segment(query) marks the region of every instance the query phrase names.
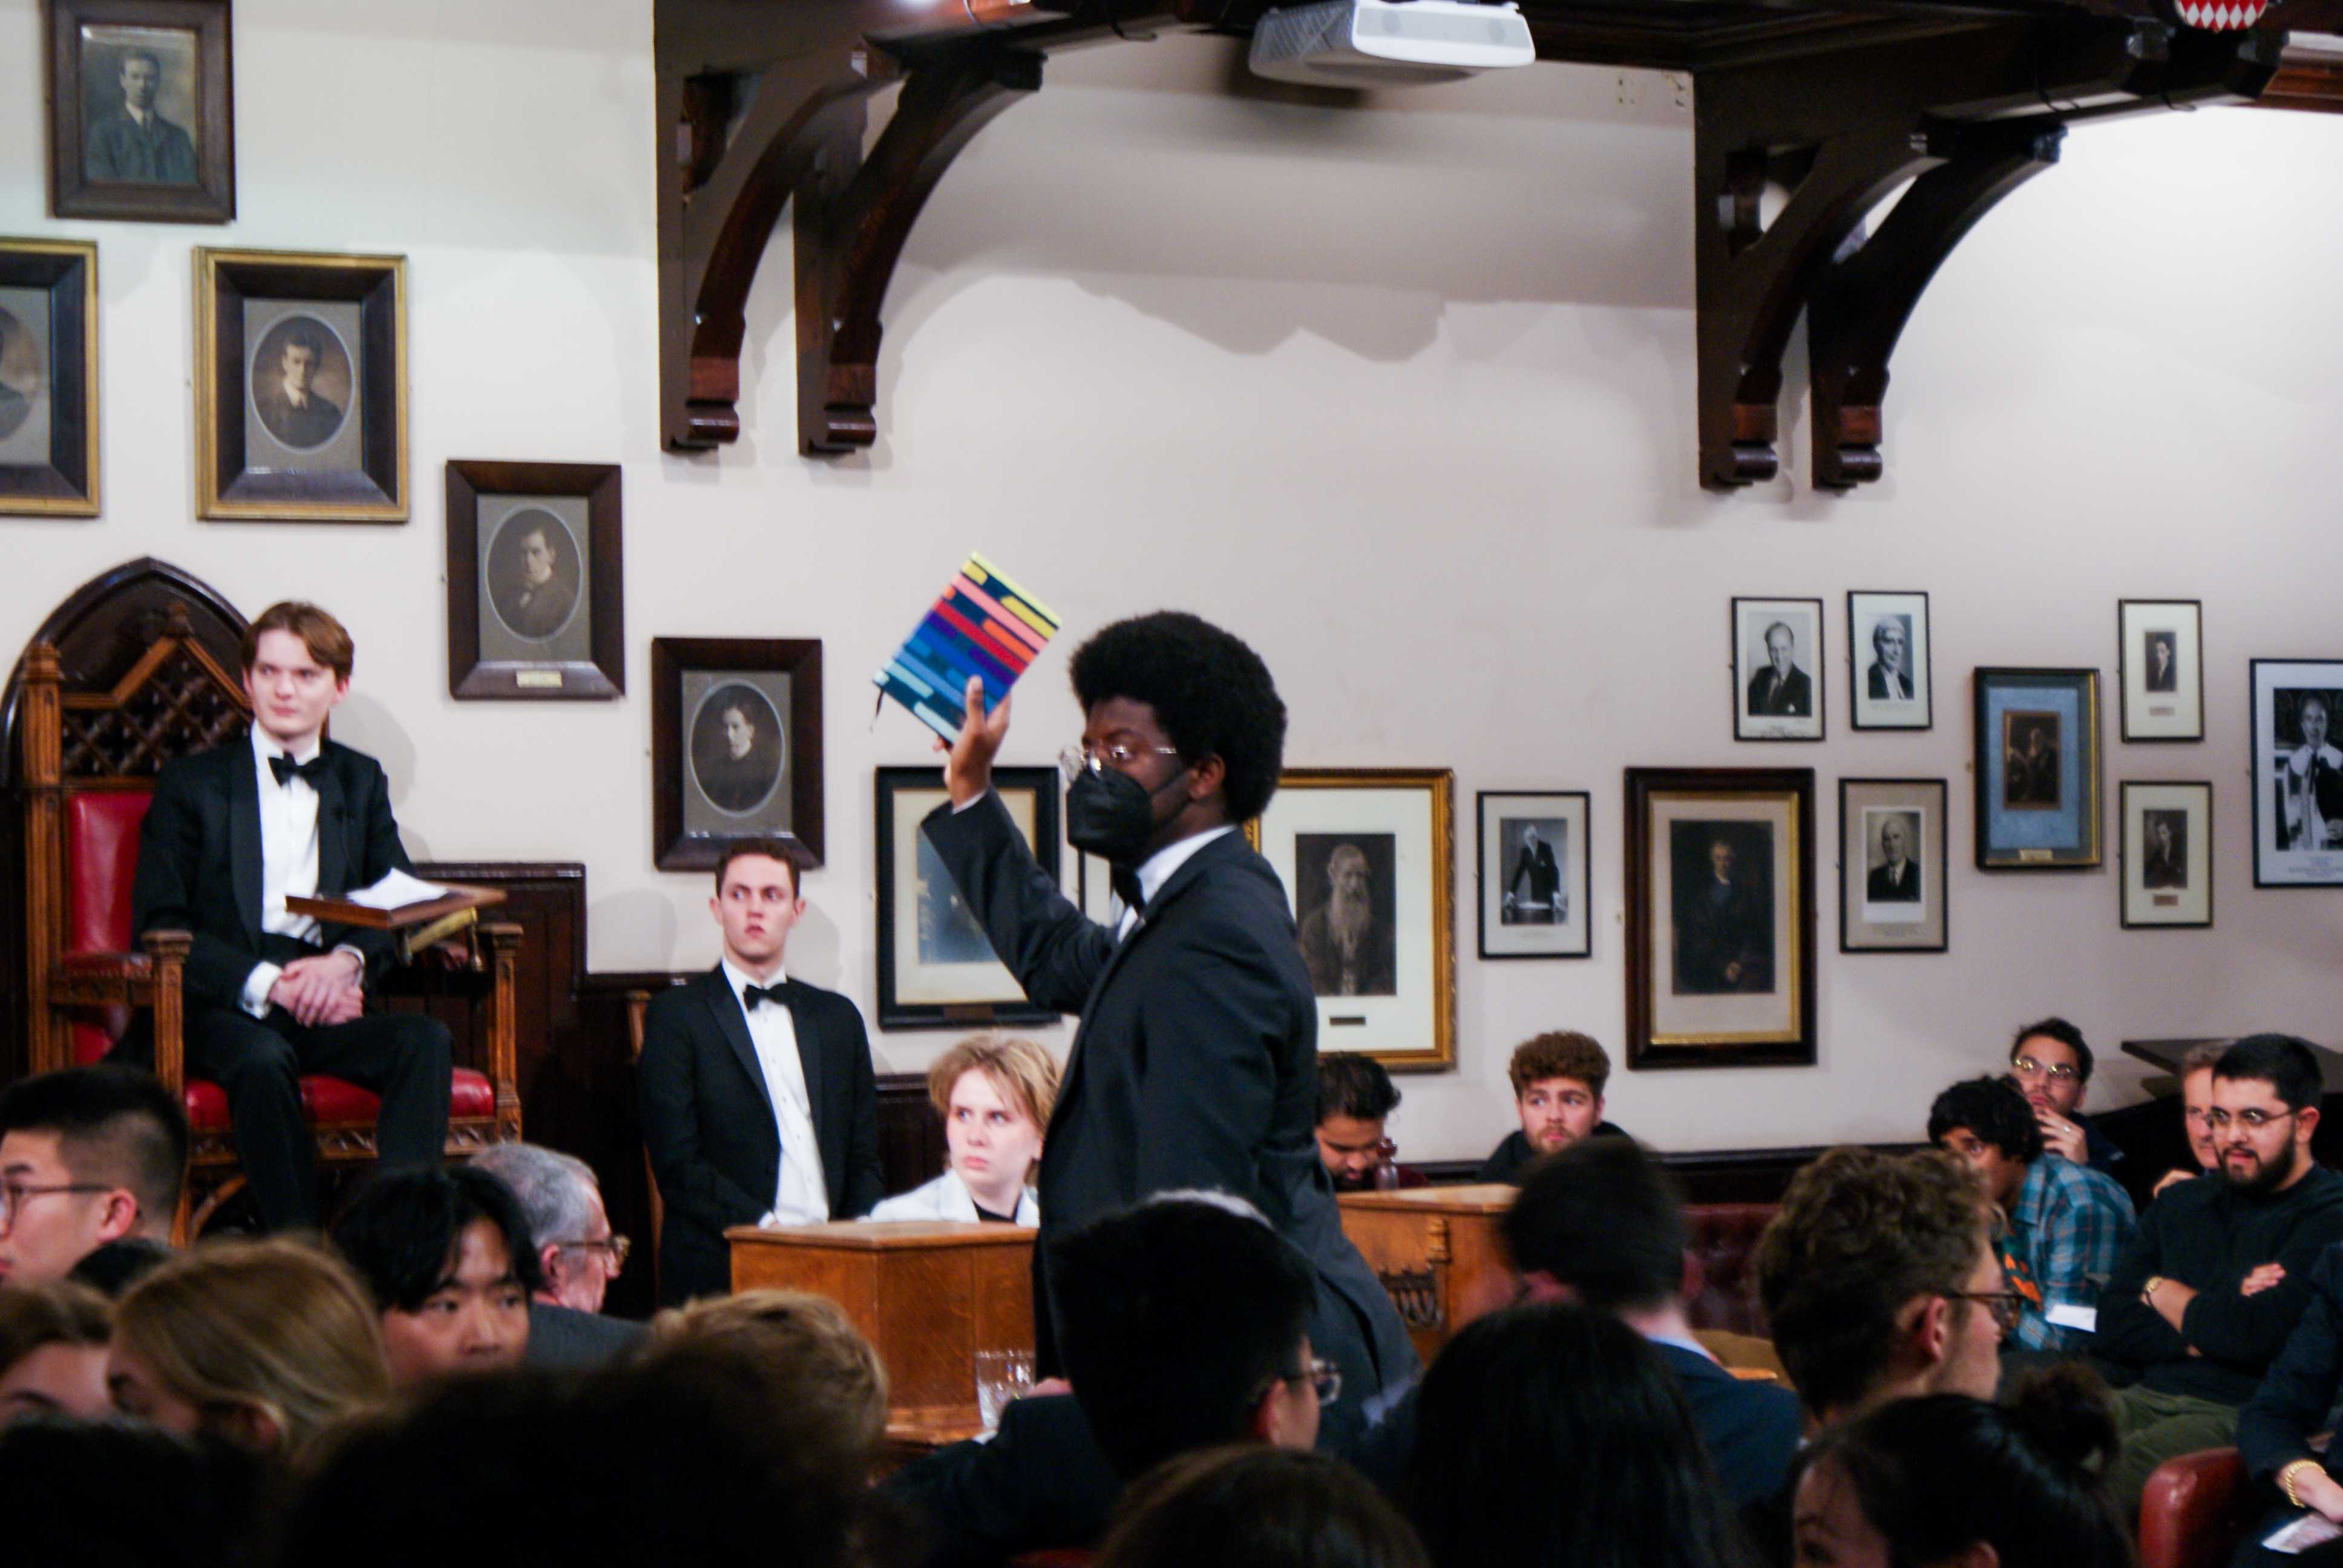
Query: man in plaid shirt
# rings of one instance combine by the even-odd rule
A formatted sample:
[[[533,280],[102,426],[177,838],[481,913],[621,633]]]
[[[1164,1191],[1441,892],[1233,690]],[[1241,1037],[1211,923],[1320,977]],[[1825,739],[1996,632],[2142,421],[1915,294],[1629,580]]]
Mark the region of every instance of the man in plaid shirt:
[[[1962,1159],[1976,1171],[1987,1195],[2003,1211],[2007,1224],[2000,1244],[2007,1285],[2026,1300],[2005,1349],[2073,1353],[2087,1348],[2087,1332],[2052,1323],[2046,1315],[2056,1306],[2094,1309],[2103,1282],[2136,1229],[2131,1199],[2114,1180],[2089,1166],[2046,1155],[2043,1134],[2026,1096],[2004,1077],[1982,1077],[1954,1084],[1932,1104],[1927,1131],[1930,1141]]]

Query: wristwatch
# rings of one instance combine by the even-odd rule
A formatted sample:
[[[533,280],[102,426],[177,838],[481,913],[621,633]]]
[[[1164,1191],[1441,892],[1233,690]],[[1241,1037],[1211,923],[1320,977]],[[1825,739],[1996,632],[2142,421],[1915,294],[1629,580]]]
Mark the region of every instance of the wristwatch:
[[[2140,1298],[2144,1303],[2153,1306],[2153,1294],[2156,1289],[2167,1282],[2163,1275],[2149,1276],[2142,1287]]]

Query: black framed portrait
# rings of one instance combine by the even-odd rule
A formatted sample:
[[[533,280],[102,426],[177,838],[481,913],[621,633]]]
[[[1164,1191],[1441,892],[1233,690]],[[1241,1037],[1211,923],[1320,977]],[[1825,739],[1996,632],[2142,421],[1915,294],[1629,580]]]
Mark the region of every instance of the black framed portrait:
[[[51,213],[59,217],[225,224],[236,215],[230,0],[48,0],[47,14]]]
[[[2123,739],[2130,743],[2200,741],[2203,738],[2203,666],[2201,603],[2195,600],[2125,600],[2118,602],[2118,665]]]
[[[1846,953],[1896,951],[1945,952],[1948,946],[1946,782],[1940,779],[1848,779],[1840,780],[1839,810],[1841,839],[1840,951]]]
[[[1483,960],[1584,958],[1591,952],[1590,879],[1590,796],[1584,791],[1547,792],[1482,791],[1476,798],[1476,876],[1479,890],[1478,950]]]
[[[654,638],[652,645],[653,834],[656,864],[662,869],[707,869],[719,862],[726,843],[738,838],[774,836],[794,840],[810,867],[824,860],[821,751],[821,644],[809,639]]]
[[[884,1029],[968,1028],[1056,1022],[1060,1015],[1028,1000],[1022,987],[996,956],[986,933],[919,824],[949,799],[940,768],[882,767],[875,774],[877,969],[879,1023]],[[992,783],[1015,828],[1053,883],[1060,875],[1060,774],[1055,768],[995,768]]]
[[[1926,730],[1933,726],[1933,664],[1929,597],[1925,591],[1854,590],[1847,595],[1848,649],[1852,724],[1855,729]]]
[[[1818,741],[1825,738],[1824,618],[1821,599],[1735,598],[1731,602],[1735,739],[1740,740]]]
[[[2123,860],[2119,921],[2125,930],[2203,928],[2213,924],[2212,787],[2210,781],[2125,781],[2119,790]]]
[[[98,513],[96,247],[85,242],[0,239],[0,514],[92,517]]]
[[[2256,888],[2343,886],[2343,749],[2338,721],[2343,715],[2343,660],[2258,658],[2249,660],[2250,749],[2253,779],[2254,876]]]
[[[195,256],[197,330],[196,390],[197,516],[214,520],[404,522],[408,511],[404,258],[198,249]]]
[[[625,691],[619,467],[613,465],[450,460],[447,466],[447,495],[449,689],[458,699],[559,699],[616,698]]]

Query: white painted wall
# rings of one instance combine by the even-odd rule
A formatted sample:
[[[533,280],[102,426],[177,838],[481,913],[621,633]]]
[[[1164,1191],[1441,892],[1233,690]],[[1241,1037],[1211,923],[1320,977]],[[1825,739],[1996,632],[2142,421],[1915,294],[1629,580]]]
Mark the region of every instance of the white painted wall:
[[[1568,1023],[1616,1046],[1623,1024],[1619,776],[1629,764],[1813,765],[1827,824],[1841,775],[1941,775],[1953,785],[1952,950],[1946,956],[1839,956],[1834,878],[1820,891],[1822,1063],[1815,1070],[1618,1075],[1610,1111],[1641,1135],[1682,1150],[1915,1136],[1935,1090],[1990,1062],[2022,1017],[2064,1010],[2098,1040],[2278,1026],[2335,1040],[2343,900],[2250,888],[2244,697],[2248,656],[2343,655],[2330,585],[2343,355],[2343,122],[2310,116],[2220,110],[2087,127],[1951,258],[1905,337],[1889,406],[1886,480],[1844,500],[1790,481],[1723,499],[1695,487],[1689,109],[1680,84],[1654,75],[1549,66],[1341,114],[1229,96],[1224,45],[1180,37],[1053,61],[1048,87],[983,133],[933,199],[890,297],[880,446],[865,458],[814,465],[794,456],[788,251],[777,247],[752,301],[742,444],[713,459],[664,457],[656,439],[650,19],[644,0],[246,0],[236,8],[240,221],[225,230],[47,220],[38,5],[0,0],[0,234],[89,236],[102,244],[105,517],[94,523],[0,519],[0,648],[15,648],[60,597],[113,563],[150,552],[186,566],[248,608],[296,593],[335,607],[358,638],[357,685],[337,734],[384,758],[417,856],[581,859],[589,869],[591,962],[607,970],[710,962],[702,879],[650,869],[647,643],[653,635],[819,636],[826,642],[830,851],[791,968],[872,1006],[870,769],[926,759],[925,733],[893,712],[871,728],[865,678],[966,548],[982,548],[1070,618],[1065,648],[1110,618],[1168,604],[1199,610],[1256,642],[1291,703],[1293,764],[1451,766],[1458,780],[1460,868],[1469,868],[1473,790],[1578,787],[1594,791],[1595,956],[1588,962],[1476,964],[1469,869],[1459,885],[1461,1070],[1411,1081],[1393,1131],[1410,1157],[1478,1154],[1510,1124],[1502,1066],[1518,1038]],[[411,259],[415,516],[401,528],[198,524],[190,511],[189,247],[202,245],[399,250]],[[1977,663],[2099,665],[2113,683],[2116,599],[2196,596],[2205,600],[2209,732],[2203,747],[2124,748],[2108,735],[2109,809],[2119,778],[2215,779],[2218,926],[2207,933],[2119,931],[2115,873],[1986,877],[1967,869],[1967,670]],[[446,695],[441,464],[458,456],[625,463],[629,697],[608,706],[457,704]],[[1736,592],[1828,598],[1830,739],[1820,747],[1737,746],[1729,739],[1725,600]],[[1934,595],[1938,728],[1924,736],[1851,733],[1840,631],[1847,588],[1925,588]],[[1080,726],[1054,650],[1021,697],[1009,760],[1044,762]],[[881,1070],[920,1068],[950,1035],[880,1036]],[[2137,1074],[2111,1063],[2096,1101],[2136,1098]],[[1793,417],[1785,447],[1802,469],[1806,426]]]

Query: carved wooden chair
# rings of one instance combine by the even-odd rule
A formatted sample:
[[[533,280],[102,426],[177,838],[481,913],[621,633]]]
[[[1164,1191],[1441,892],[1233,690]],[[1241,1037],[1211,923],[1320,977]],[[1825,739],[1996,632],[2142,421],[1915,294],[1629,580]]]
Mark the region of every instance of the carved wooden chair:
[[[243,1184],[221,1089],[185,1074],[182,971],[192,941],[187,932],[151,931],[134,949],[130,901],[139,837],[156,773],[166,760],[232,739],[250,719],[240,682],[197,635],[183,606],[173,602],[146,650],[109,682],[67,680],[55,645],[35,640],[19,665],[16,693],[24,819],[25,985],[28,1000],[27,1067],[35,1073],[98,1060],[119,1040],[137,1010],[151,1012],[156,1074],[183,1098],[192,1130],[190,1171],[174,1231],[177,1240],[190,1239]],[[486,1072],[459,1067],[453,1073],[447,1155],[521,1136],[516,1065],[514,973],[520,928],[502,923],[474,926],[461,963],[478,973],[488,1017]],[[372,1161],[379,1097],[341,1080],[317,1074],[299,1081],[321,1171]]]

